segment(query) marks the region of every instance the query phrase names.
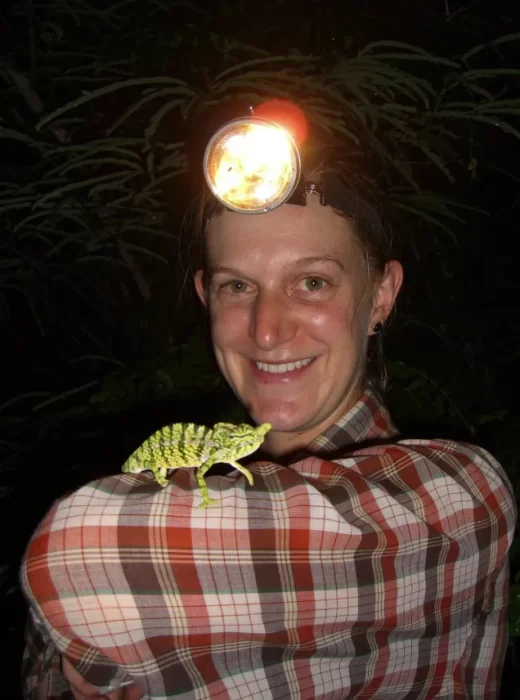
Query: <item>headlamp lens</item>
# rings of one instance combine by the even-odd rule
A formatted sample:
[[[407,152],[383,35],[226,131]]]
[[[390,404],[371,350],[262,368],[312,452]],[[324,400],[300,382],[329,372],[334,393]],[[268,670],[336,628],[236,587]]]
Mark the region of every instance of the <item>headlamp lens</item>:
[[[217,131],[208,144],[204,156],[204,172],[209,187],[216,198],[226,207],[235,211],[247,213],[264,213],[284,203],[292,194],[298,182],[300,174],[300,160],[297,148],[289,132],[278,124],[252,117],[232,121]]]

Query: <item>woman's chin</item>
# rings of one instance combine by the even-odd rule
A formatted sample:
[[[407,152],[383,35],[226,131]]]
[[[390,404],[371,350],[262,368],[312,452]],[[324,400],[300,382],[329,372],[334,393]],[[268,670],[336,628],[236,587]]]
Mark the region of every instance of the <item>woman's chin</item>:
[[[299,433],[305,431],[312,420],[310,416],[305,416],[295,411],[293,412],[270,409],[270,410],[264,408],[263,410],[251,411],[251,416],[256,424],[269,423],[272,425],[271,432],[294,433]]]

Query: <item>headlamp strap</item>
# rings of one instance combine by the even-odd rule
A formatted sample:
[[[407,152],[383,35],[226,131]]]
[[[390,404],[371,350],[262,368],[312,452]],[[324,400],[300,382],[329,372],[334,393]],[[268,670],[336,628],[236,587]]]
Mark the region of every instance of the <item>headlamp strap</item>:
[[[330,206],[341,211],[344,215],[363,222],[375,231],[380,231],[382,227],[381,219],[375,210],[368,202],[355,192],[348,188],[337,174],[333,172],[325,172],[321,177],[321,182],[304,181],[300,180],[293,194],[286,203],[306,206],[306,194],[320,194],[321,204]]]
[[[321,182],[305,182],[301,177],[291,197],[287,200],[288,204],[306,205],[306,194],[319,194],[322,206],[328,205],[339,210],[347,217],[362,221],[367,226],[376,231],[382,231],[382,222],[376,211],[368,202],[355,192],[347,187],[335,172],[325,172],[321,178]],[[204,213],[204,220],[208,221],[218,208],[216,201],[212,197],[206,205]]]

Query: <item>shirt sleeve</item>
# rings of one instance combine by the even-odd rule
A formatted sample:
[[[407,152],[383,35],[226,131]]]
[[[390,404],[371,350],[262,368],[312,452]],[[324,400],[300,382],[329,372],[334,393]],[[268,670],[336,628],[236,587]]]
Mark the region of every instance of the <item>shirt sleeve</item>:
[[[37,619],[34,609],[30,608],[25,633],[25,648],[23,656],[21,669],[22,693],[24,700],[31,700],[36,697],[36,691],[46,682],[48,690],[47,697],[52,700],[74,700],[68,685],[61,674],[61,665],[60,654],[51,640],[43,623]]]
[[[484,698],[490,700],[500,697],[502,673],[508,638],[507,629],[508,622],[509,572],[508,560],[506,560],[492,588],[492,592],[487,604],[475,620],[464,653],[454,670],[451,697],[458,699]]]
[[[27,656],[34,658],[27,685],[50,669],[54,652],[62,653],[101,694],[134,682],[151,697],[292,697],[371,697],[380,692],[390,699],[428,690],[430,697],[480,697],[493,697],[503,658],[504,621],[507,607],[507,556],[516,522],[515,501],[503,470],[484,452],[452,443],[409,441],[405,444],[370,447],[335,462],[313,456],[286,467],[268,462],[249,465],[255,481],[251,487],[240,472],[206,477],[211,495],[219,505],[200,510],[200,494],[193,469],[175,470],[166,489],[158,486],[148,474],[120,475],[95,481],[56,504],[34,534],[22,562],[22,587],[49,647],[40,661],[42,643],[28,645]]]
[[[21,675],[22,696],[24,700],[34,700],[37,690],[45,683],[47,687],[47,700],[75,700],[69,684],[64,677],[61,670],[62,656],[67,656],[66,650],[61,652],[50,637],[47,626],[38,618],[34,608],[30,606],[25,633],[25,647],[22,660]],[[105,685],[98,685],[99,692],[103,693],[132,683],[127,673],[111,664],[94,650],[85,648],[87,666],[96,668],[95,679],[100,683],[100,670],[105,680]],[[76,648],[73,664],[79,669],[83,667]]]
[[[109,659],[92,645],[88,644],[74,634],[67,634],[70,630],[70,625],[63,627],[48,622],[57,608],[59,600],[59,579],[54,583],[39,569],[37,577],[38,584],[37,588],[47,603],[49,594],[55,604],[41,606],[42,601],[27,588],[22,565],[22,586],[26,591],[30,602],[25,633],[25,647],[22,660],[21,673],[21,686],[24,700],[33,700],[39,687],[47,683],[47,700],[75,700],[70,686],[62,674],[62,657],[67,657],[85,679],[97,688],[100,695],[133,683],[128,673],[120,666]],[[42,523],[40,528],[45,529],[45,523],[52,522],[55,512],[61,507],[59,502],[51,510]],[[35,538],[38,542],[38,529]]]

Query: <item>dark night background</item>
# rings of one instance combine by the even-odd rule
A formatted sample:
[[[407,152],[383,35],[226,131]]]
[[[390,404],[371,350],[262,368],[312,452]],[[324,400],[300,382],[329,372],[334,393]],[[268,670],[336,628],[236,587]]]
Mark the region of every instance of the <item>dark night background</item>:
[[[275,97],[291,99],[306,111],[314,140],[333,150],[380,208],[393,232],[397,255],[404,261],[406,280],[398,309],[385,340],[389,377],[388,401],[404,433],[466,439],[486,446],[501,460],[517,492],[520,483],[518,386],[519,340],[517,239],[520,196],[520,3],[516,0],[358,0],[337,3],[317,0],[224,0],[218,3],[131,0],[115,3],[99,0],[2,0],[0,16],[0,333],[4,369],[0,393],[0,517],[4,544],[0,561],[0,613],[4,643],[1,698],[17,698],[25,609],[17,584],[17,566],[29,536],[56,496],[99,475],[118,471],[125,457],[156,428],[179,419],[205,423],[242,415],[217,375],[207,346],[204,319],[189,290],[189,203],[200,182],[199,157],[213,126],[247,106]],[[517,640],[520,635],[520,546],[518,538],[512,549],[511,633],[504,683],[504,698],[517,697]]]

